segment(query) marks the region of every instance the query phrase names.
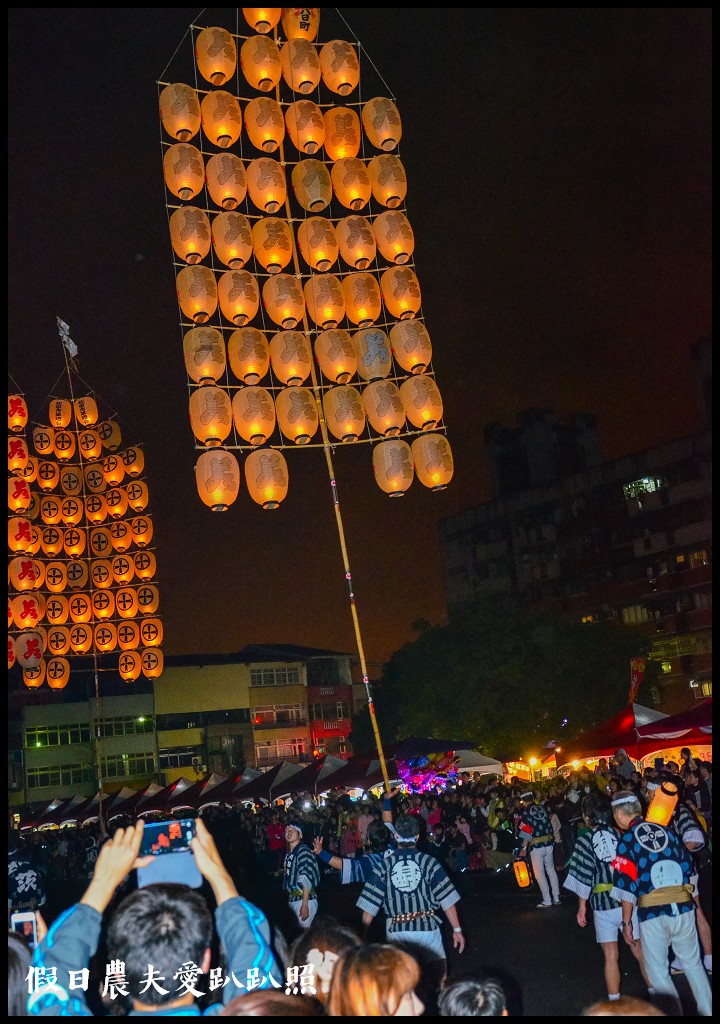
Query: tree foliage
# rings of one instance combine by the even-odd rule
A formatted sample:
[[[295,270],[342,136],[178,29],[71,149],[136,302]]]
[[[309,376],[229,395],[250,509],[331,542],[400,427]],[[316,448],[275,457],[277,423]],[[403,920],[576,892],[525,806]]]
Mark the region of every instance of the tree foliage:
[[[413,735],[467,739],[470,746],[491,755],[535,752],[551,740],[567,740],[611,716],[627,705],[631,658],[646,654],[647,641],[634,631],[603,623],[583,623],[543,610],[527,608],[512,595],[496,595],[488,599],[479,599],[454,608],[446,626],[427,626],[416,639],[400,648],[385,665],[380,680],[374,685],[374,702],[383,745]],[[355,718],[351,738],[356,753],[373,749],[374,741],[367,710]]]

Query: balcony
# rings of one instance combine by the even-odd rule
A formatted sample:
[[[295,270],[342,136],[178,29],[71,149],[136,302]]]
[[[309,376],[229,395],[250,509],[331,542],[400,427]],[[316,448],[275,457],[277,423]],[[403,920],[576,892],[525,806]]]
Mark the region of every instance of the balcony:
[[[261,769],[273,767],[284,762],[288,762],[300,764],[305,764],[309,763],[313,760],[312,755],[308,754],[293,755],[282,756],[259,753],[255,757],[256,768]]]
[[[259,730],[304,727],[308,725],[308,720],[306,716],[291,718],[278,716],[274,718],[263,719],[259,721],[252,720],[252,726],[254,731]]]

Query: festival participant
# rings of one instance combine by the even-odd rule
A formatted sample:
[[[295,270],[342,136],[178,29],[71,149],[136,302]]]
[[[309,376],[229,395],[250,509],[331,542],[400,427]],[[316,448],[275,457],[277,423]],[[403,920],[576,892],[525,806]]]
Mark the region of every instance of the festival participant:
[[[628,756],[625,748],[618,748],[614,754],[615,765],[614,774],[623,785],[630,781],[633,771],[635,771],[635,766]]]
[[[286,966],[301,968],[311,967],[314,981],[315,997],[325,1006],[327,1005],[332,978],[338,959],[344,952],[361,944],[361,940],[357,933],[328,916],[318,915],[310,928],[303,930],[289,948]]]
[[[369,848],[368,852],[352,858],[333,855],[323,850],[323,837],[316,837],[313,842],[313,852],[324,863],[341,873],[340,884],[346,884],[358,882],[366,882],[372,875],[378,863],[384,859],[390,849],[395,847],[395,843],[390,832],[384,823],[374,820],[368,829],[368,838]]]
[[[421,825],[416,815],[401,815],[394,824],[398,848],[383,859],[370,879],[365,884],[356,905],[362,912],[362,923],[367,929],[381,908],[386,913],[386,933],[388,941],[397,941],[420,947],[428,961],[425,974],[428,981],[436,992],[447,975],[447,964],[438,911],[443,911],[453,929],[453,945],[461,954],[466,945],[456,906],[461,897],[438,860],[416,849]]]
[[[269,822],[263,826],[263,830],[266,837],[270,863],[270,870],[276,875],[282,875],[286,849],[285,834],[285,826],[280,820],[280,816],[277,811],[273,811]]]
[[[392,945],[369,943],[347,950],[340,958],[333,973],[328,1003],[328,1016],[420,1016],[425,1006],[415,993],[420,977],[420,968],[412,955]]]
[[[613,1001],[607,1000],[601,1000],[589,1006],[582,1012],[581,1016],[667,1016],[657,1007],[641,999],[622,995],[618,1000]]]
[[[581,928],[588,924],[587,910],[589,904],[592,911],[596,937],[604,955],[604,972],[609,1001],[620,999],[620,973],[618,959],[618,934],[623,931],[622,904],[611,896],[613,885],[613,861],[617,852],[618,834],[613,827],[613,816],[610,798],[599,792],[584,797],[582,814],[589,829],[578,837],[568,868],[568,873],[563,883],[563,887],[579,896],[577,921]],[[632,941],[628,941],[629,948],[643,969],[637,912],[632,910]]]
[[[110,920],[107,935],[107,958],[116,970],[112,980],[133,1002],[129,1015],[200,1015],[197,998],[198,975],[207,974],[211,965],[212,921],[206,902],[198,892],[183,884],[155,884],[135,890],[118,905]],[[80,902],[58,918],[34,952],[33,966],[43,978],[53,977],[53,984],[40,984],[27,998],[30,1016],[93,1016],[81,987],[75,983],[97,951],[104,915],[120,884],[132,868],[146,866],[153,857],[138,857],[144,825],[141,819],[134,827],[118,829],[101,847],[91,880]],[[228,956],[228,972],[245,978],[250,967],[258,969],[258,987],[271,987],[271,976],[279,985],[282,974],[270,947],[270,928],[262,911],[240,896],[201,818],[191,844],[197,867],[208,882],[215,898],[217,934]],[[228,1002],[238,990],[232,985],[223,986],[223,1001]],[[179,985],[177,979],[184,964],[195,969]],[[202,1015],[219,1015],[221,1003],[211,1005]]]
[[[554,837],[548,814],[544,807],[536,805],[533,801],[533,795],[530,790],[519,795],[522,809],[519,835],[522,841],[520,856],[527,859],[528,848],[534,875],[541,890],[542,900],[536,907],[544,909],[560,903],[560,892],[558,875],[554,863]]]
[[[711,857],[706,843],[705,834],[696,816],[690,808],[678,799],[671,818],[670,825],[678,834],[691,855],[693,863],[693,872],[690,879],[693,889],[693,897],[696,907],[696,922],[703,955],[703,963],[706,970],[712,974],[712,933],[710,925],[702,907],[702,902],[711,902],[712,875]],[[683,968],[679,958],[675,957],[671,963],[671,972],[682,972]],[[701,902],[701,892],[702,886],[711,891],[702,893],[705,899]]]
[[[477,979],[467,978],[457,980],[444,986],[438,998],[438,1015],[447,1017],[468,1016],[509,1016],[504,988],[496,978]]]
[[[303,826],[299,821],[287,822],[285,833],[287,848],[284,869],[283,888],[288,894],[289,905],[301,928],[309,928],[318,910],[318,904],[316,888],[320,881],[320,874],[316,859],[309,847],[303,841]]]
[[[700,1016],[711,1016],[712,998],[709,982],[701,960],[691,882],[692,864],[689,852],[673,828],[642,820],[640,803],[633,791],[623,790],[612,799],[613,815],[622,833],[613,864],[614,870],[612,896],[622,902],[623,934],[627,942],[631,941],[633,908],[637,903],[641,945],[646,975],[655,994],[673,999],[679,1014],[682,1006],[671,978],[668,963],[670,945],[682,963]]]

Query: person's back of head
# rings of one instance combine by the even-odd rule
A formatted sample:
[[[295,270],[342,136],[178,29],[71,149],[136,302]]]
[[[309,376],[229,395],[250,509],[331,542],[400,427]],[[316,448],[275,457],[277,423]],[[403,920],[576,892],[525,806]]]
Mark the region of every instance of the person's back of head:
[[[8,930],[8,1017],[28,1015],[27,1006],[28,991],[27,984],[28,974],[32,960],[32,952],[26,942],[16,933]]]
[[[474,979],[457,979],[445,985],[438,997],[438,1015],[447,1017],[464,1016],[507,1016],[506,996],[502,984],[496,978]]]
[[[327,1007],[329,1016],[374,1016],[419,1015],[423,1007],[413,992],[420,980],[420,968],[414,957],[394,944],[366,943],[348,950],[340,957],[333,973]]]
[[[125,974],[130,996],[146,1005],[159,1007],[176,1001],[184,992],[176,988],[163,995],[154,985],[147,986],[148,964],[152,965],[159,976],[166,978],[165,989],[183,963],[192,962],[205,970],[209,964],[209,952],[213,935],[212,919],[204,898],[196,891],[185,885],[166,883],[151,885],[135,890],[121,902],[110,921],[107,940],[108,957],[125,962]]]
[[[399,843],[410,846],[416,841],[420,834],[420,823],[416,815],[402,814],[397,819],[394,826],[397,839]]]
[[[635,997],[623,996],[616,1000],[602,1000],[595,1003],[585,1009],[581,1015],[585,1016],[666,1016],[665,1013],[651,1003]]]
[[[389,830],[383,821],[375,820],[367,826],[367,838],[372,852],[382,853],[387,850],[390,836]]]
[[[598,790],[587,795],[582,802],[582,810],[583,816],[591,826],[600,825],[610,825],[613,820],[613,815],[611,802],[609,797]]]
[[[225,1005],[218,1015],[223,1016],[240,1016],[244,1015],[267,1016],[319,1016],[324,1015],[324,1006],[315,998],[308,995],[291,994],[274,990],[256,990],[243,995],[236,996]]]
[[[340,956],[348,950],[361,945],[361,939],[353,930],[340,924],[333,918],[327,915],[318,915],[310,927],[302,932],[290,947],[288,955],[288,966],[295,967],[312,966],[315,983],[316,996],[323,1004],[327,1003],[334,969]]]

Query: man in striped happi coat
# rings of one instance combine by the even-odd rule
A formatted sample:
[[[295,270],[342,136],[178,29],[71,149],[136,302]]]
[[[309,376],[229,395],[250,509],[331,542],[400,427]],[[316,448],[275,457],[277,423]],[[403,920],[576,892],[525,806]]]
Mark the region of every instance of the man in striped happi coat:
[[[596,937],[604,955],[604,971],[609,1001],[620,999],[620,982],[618,933],[623,931],[622,904],[612,896],[613,880],[612,862],[617,852],[618,834],[614,827],[610,798],[598,791],[585,797],[582,803],[583,818],[589,830],[579,835],[572,854],[563,886],[579,897],[577,921],[582,928],[588,924],[587,909],[589,904],[592,911]],[[637,912],[635,908],[632,917],[632,941],[627,937],[629,947],[643,969]]]
[[[310,927],[317,913],[318,903],[316,889],[320,881],[320,874],[316,859],[309,847],[303,841],[303,826],[301,822],[287,822],[285,833],[287,848],[284,867],[283,889],[288,893],[289,907],[296,917],[301,928],[306,929]]]

